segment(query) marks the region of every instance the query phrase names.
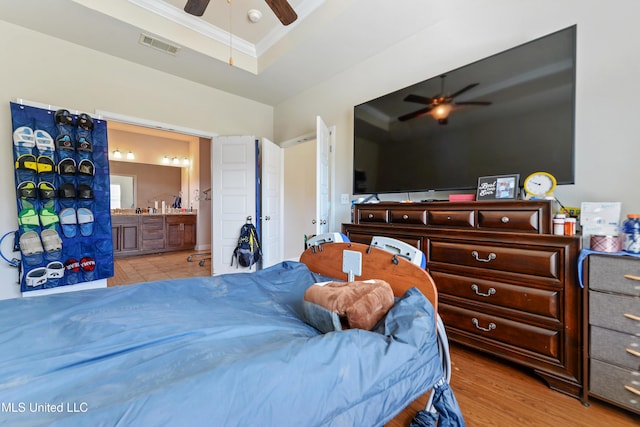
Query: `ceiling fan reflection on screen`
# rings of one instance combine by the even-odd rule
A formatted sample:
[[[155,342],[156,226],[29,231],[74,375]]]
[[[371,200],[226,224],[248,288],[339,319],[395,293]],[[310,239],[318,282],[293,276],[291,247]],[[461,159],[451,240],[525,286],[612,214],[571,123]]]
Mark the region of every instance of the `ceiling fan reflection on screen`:
[[[297,15],[294,9],[289,4],[287,0],[264,0],[267,4],[282,23],[284,26],[291,24],[297,19]],[[183,11],[195,16],[202,16],[204,13],[208,5],[210,0],[188,0]]]
[[[430,98],[412,94],[405,97],[403,101],[427,105],[427,107],[421,109],[398,117],[398,121],[405,121],[426,115],[430,115],[436,119],[440,125],[445,125],[448,123],[449,114],[458,106],[472,105],[485,106],[492,104],[488,101],[472,101],[454,102],[454,98],[479,85],[479,83],[474,83],[470,84],[450,95],[446,95],[444,91],[444,84],[446,75],[441,75],[441,93]]]

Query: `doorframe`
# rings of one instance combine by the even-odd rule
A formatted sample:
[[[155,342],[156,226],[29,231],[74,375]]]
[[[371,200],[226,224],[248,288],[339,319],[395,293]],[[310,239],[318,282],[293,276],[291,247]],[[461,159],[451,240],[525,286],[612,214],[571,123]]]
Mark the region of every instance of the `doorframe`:
[[[330,190],[330,197],[329,228],[331,231],[336,223],[336,184],[335,180],[336,172],[336,163],[335,159],[336,147],[336,125],[328,126],[330,133],[330,147],[329,158],[330,164],[329,168]],[[317,139],[317,132],[316,131],[308,133],[277,143],[281,148],[285,149],[292,146]]]
[[[101,120],[112,121],[138,126],[188,135],[207,139],[212,150],[213,138],[220,135],[214,132],[206,131],[152,120],[98,109],[94,109],[94,118]],[[211,231],[210,240],[211,242],[209,250],[213,248],[213,232]],[[206,250],[206,248],[196,248],[196,250]],[[207,163],[211,163],[211,158],[209,158]],[[210,204],[212,209],[213,202],[211,200]],[[201,163],[204,160],[200,159]]]

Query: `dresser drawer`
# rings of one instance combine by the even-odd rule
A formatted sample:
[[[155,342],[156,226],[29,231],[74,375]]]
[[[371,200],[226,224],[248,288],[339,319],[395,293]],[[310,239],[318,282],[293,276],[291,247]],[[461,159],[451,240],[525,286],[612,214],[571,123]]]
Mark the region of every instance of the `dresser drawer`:
[[[530,325],[479,312],[441,303],[439,307],[439,312],[446,327],[466,332],[467,334],[483,340],[488,339],[501,342],[513,346],[531,351],[548,358],[559,359],[559,350],[561,346],[561,333],[555,330],[551,330]]]
[[[620,256],[608,256],[590,255],[588,259],[589,265],[589,276],[588,280],[590,289],[624,294],[629,295],[640,296],[640,258]]]
[[[429,211],[428,218],[429,225],[434,226],[458,227],[467,228],[474,228],[475,224],[474,217],[474,211],[470,210],[456,211],[450,210],[448,211]]]
[[[551,278],[558,279],[560,270],[560,256],[558,251],[553,249],[529,249],[478,244],[448,243],[448,242],[431,240],[429,246],[429,261],[434,262],[439,262],[485,269],[503,271]]]
[[[388,223],[388,210],[379,208],[377,209],[367,209],[359,209],[358,211],[359,215],[358,220],[359,223]]]
[[[496,230],[507,230],[540,233],[540,218],[538,210],[502,210],[498,211],[486,210],[478,210],[478,229],[488,228]]]
[[[143,230],[160,230],[164,229],[164,220],[163,216],[149,216],[142,218],[142,224]]]
[[[430,272],[436,284],[440,296],[450,295],[473,301],[481,302],[550,318],[560,320],[562,301],[560,292],[553,290],[545,290],[493,281],[483,280],[431,270]]]
[[[636,336],[606,329],[595,326],[591,326],[590,331],[590,357],[628,369],[636,371],[640,371],[640,336]]]
[[[593,359],[591,359],[590,382],[589,389],[591,393],[607,399],[636,412],[640,411],[640,372],[625,369]]]
[[[426,225],[426,221],[427,215],[425,210],[406,210],[392,209],[390,213],[391,223],[408,224],[413,224]]]
[[[593,325],[600,326],[617,331],[636,335],[640,334],[640,297],[623,296],[593,291],[589,291],[589,323]]]

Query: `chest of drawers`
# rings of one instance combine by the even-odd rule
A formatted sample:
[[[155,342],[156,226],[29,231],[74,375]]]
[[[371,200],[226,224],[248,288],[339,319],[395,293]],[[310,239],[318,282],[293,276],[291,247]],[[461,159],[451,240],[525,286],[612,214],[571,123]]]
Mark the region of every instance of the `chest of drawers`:
[[[578,286],[576,275],[580,238],[549,235],[551,222],[551,204],[545,201],[520,201],[515,202],[435,203],[383,203],[372,205],[357,205],[354,217],[356,224],[343,224],[343,231],[353,241],[367,243],[376,235],[392,237],[416,246],[426,254],[428,267],[439,291],[439,310],[450,340],[531,368],[553,388],[572,396],[583,397],[582,343],[582,289]]]
[[[640,258],[600,255],[589,255],[588,260],[588,268],[587,281],[589,292],[588,306],[589,354],[587,377],[589,394],[640,414]]]

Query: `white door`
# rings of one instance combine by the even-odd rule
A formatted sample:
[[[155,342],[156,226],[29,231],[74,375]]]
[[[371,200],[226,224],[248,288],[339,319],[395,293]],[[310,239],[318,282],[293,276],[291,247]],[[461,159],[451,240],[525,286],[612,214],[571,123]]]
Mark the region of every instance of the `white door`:
[[[330,131],[320,116],[317,116],[317,122],[316,131],[317,135],[316,142],[316,214],[316,235],[319,234],[329,232],[329,223],[330,203],[329,199],[330,193],[329,168]]]
[[[261,221],[261,241],[263,253],[262,267],[266,268],[283,260],[283,202],[283,149],[274,143],[263,138],[261,142]]]
[[[212,235],[212,275],[251,271],[256,267],[247,268],[231,266],[232,255],[237,243],[241,227],[250,218],[255,224],[256,200],[256,145],[255,138],[250,136],[219,136],[212,139]]]

